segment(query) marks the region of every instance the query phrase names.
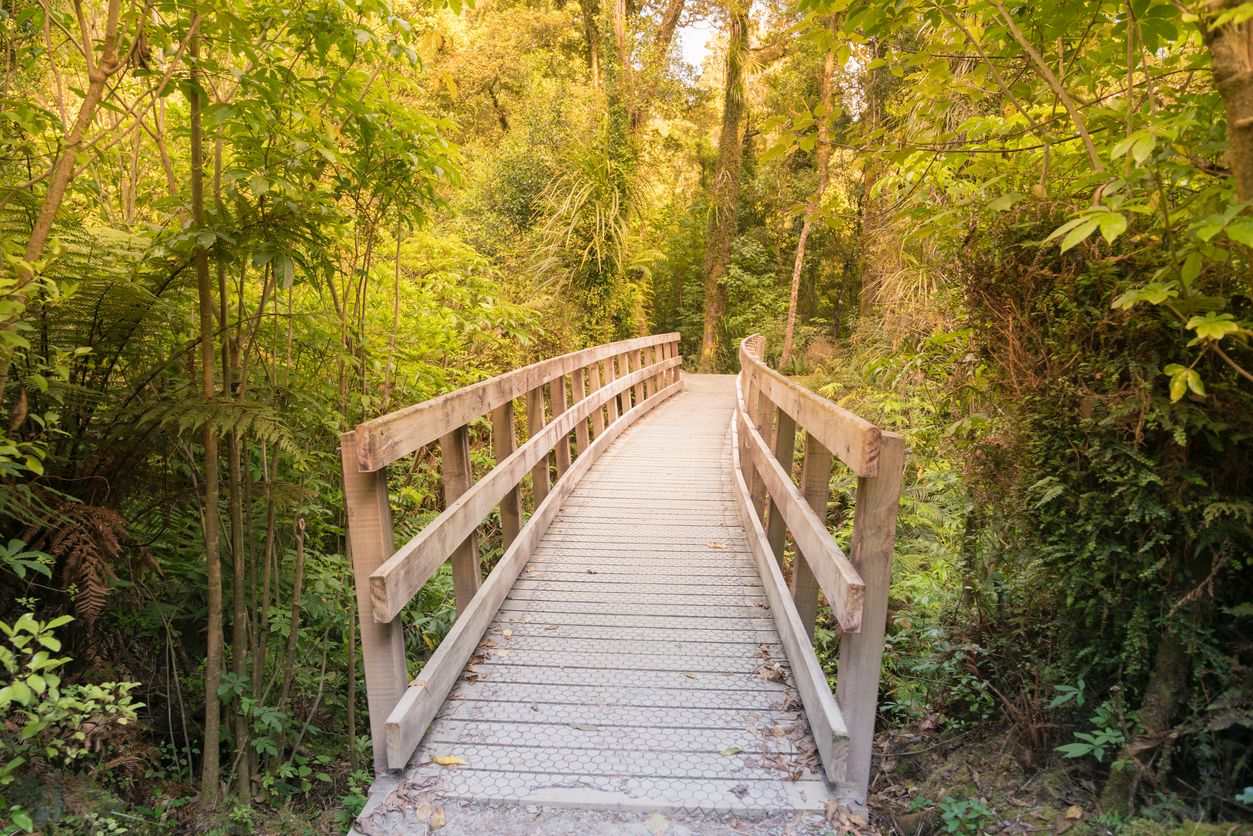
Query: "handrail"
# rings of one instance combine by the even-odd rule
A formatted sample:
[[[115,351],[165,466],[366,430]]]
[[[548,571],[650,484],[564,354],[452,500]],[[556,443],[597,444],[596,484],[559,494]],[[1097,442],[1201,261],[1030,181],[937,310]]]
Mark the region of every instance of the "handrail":
[[[671,333],[644,337],[596,346],[538,362],[362,423],[355,429],[359,468],[364,472],[377,470],[510,401],[594,363],[625,355],[629,352],[676,343],[676,357],[678,334]]]
[[[899,434],[887,432],[794,383],[763,363],[764,338],[756,334],[741,342],[734,427],[736,479],[741,509],[754,555],[771,571],[761,571],[768,590],[780,598],[787,536],[790,532],[798,553],[792,564],[791,600],[781,609],[772,602],[781,636],[795,628],[787,615],[795,611],[805,632],[812,638],[821,588],[843,630],[834,714],[813,679],[810,645],[789,655],[828,777],[840,767],[843,779],[864,804],[868,783],[900,488],[904,461],[904,440]],[[859,476],[850,553],[846,558],[824,525],[832,465],[836,456]],[[804,430],[804,453],[798,485],[792,479],[797,430]],[[830,729],[847,722],[847,750]],[[752,537],[753,531],[765,532],[765,537]]]
[[[631,423],[682,388],[679,334],[672,333],[597,346],[537,363],[361,424],[340,437],[349,538],[357,596],[376,770],[398,769],[404,766],[562,502],[598,455]],[[438,440],[443,460],[445,507],[442,513],[400,549],[394,549],[385,465]],[[451,560],[458,616],[452,629],[411,684],[408,677],[400,613],[446,560]],[[495,506],[500,505],[504,554],[485,581],[480,581],[476,531]],[[474,483],[469,464],[469,423],[490,413],[496,466]],[[514,398],[525,397],[529,439],[517,446],[514,423]],[[523,525],[520,485],[527,474],[532,474],[535,510]],[[550,485],[553,463],[558,477]]]
[[[760,345],[764,346],[764,338],[754,335],[742,341],[740,352],[741,369],[747,371],[754,387],[828,450],[834,454],[859,476],[876,476],[883,434],[878,427],[793,381],[765,364],[758,353],[750,350],[750,341],[761,339]]]

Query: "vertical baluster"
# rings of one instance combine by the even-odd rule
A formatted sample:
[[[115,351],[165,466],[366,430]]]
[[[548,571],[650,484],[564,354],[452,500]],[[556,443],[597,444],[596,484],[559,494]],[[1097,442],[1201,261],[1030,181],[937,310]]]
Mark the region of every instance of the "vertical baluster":
[[[793,418],[781,409],[776,409],[776,430],[773,454],[790,478],[793,471],[793,461],[795,448],[796,425]],[[787,528],[775,502],[771,498],[769,507],[767,534],[769,544],[781,569],[783,568]],[[804,562],[803,556],[797,555],[796,563]]]
[[[618,371],[616,364],[619,358],[615,356],[611,356],[606,360],[605,371],[605,382],[607,385],[614,382],[621,376]],[[620,400],[620,396],[615,395],[607,404],[608,414],[608,423],[611,424],[619,418],[622,412]]]
[[[440,438],[443,472],[444,500],[445,508],[452,503],[469,489],[473,482],[470,460],[470,451],[468,427],[463,426]],[[456,602],[456,608],[458,615],[464,610],[477,590],[481,581],[478,550],[477,533],[473,533],[453,551],[450,558]]]
[[[498,464],[514,452],[516,444],[516,433],[513,400],[505,402],[491,413],[494,457]],[[507,550],[517,537],[521,527],[521,508],[520,493],[516,485],[505,496],[500,505],[503,549]]]
[[[630,410],[634,404],[638,402],[637,387],[628,387],[622,394],[622,404],[624,413]],[[638,358],[633,357],[634,352],[627,352],[621,356],[623,363],[623,376],[628,376],[638,368],[635,364],[638,363]]]
[[[588,369],[590,383],[589,387],[592,393],[597,393],[602,389],[601,365],[599,361],[590,365]],[[594,411],[592,415],[592,428],[594,437],[599,438],[606,426],[605,415],[605,407],[603,406]]]
[[[571,377],[572,395],[573,404],[583,400],[587,395],[587,389],[585,379],[585,368],[579,368],[574,371]],[[575,435],[578,456],[582,455],[590,442],[588,419],[583,419],[576,424]]]
[[[553,421],[567,410],[567,387],[564,375],[555,379],[549,384],[550,406]],[[571,461],[570,437],[567,433],[557,443],[555,447],[557,479],[560,479],[570,467]]]
[[[801,494],[820,519],[825,521],[830,482],[833,455],[812,436],[807,433],[799,487]],[[808,562],[799,554],[793,563],[792,592],[797,611],[811,639],[815,628],[819,587]]]
[[[341,435],[341,452],[348,527],[348,538],[353,570],[367,692],[375,772],[385,772],[388,766],[385,727],[386,719],[403,695],[408,683],[402,625],[399,619],[386,623],[375,622],[372,611],[369,577],[394,551],[385,470],[364,473],[360,472],[353,433]]]
[[[643,349],[630,352],[630,355],[634,364],[634,370],[640,370],[645,368],[646,362]],[[633,390],[635,404],[640,404],[646,398],[646,382],[642,381],[634,385]]]
[[[535,437],[546,424],[543,388],[542,384],[527,392],[525,399],[529,437]],[[532,469],[533,486],[536,508],[547,497],[550,488],[549,456],[545,455]]]

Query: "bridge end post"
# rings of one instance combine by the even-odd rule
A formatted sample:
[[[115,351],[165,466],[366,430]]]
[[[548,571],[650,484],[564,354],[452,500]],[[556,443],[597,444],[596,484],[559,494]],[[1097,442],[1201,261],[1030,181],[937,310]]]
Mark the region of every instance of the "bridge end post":
[[[394,551],[385,469],[362,473],[357,453],[355,433],[341,435],[341,448],[349,549],[353,570],[373,748],[374,771],[380,775],[388,770],[385,725],[387,717],[405,692],[408,682],[402,627],[399,618],[384,624],[374,620],[369,577]]]
[[[865,583],[861,632],[844,634],[841,639],[839,667],[837,677],[837,699],[848,723],[849,745],[846,780],[858,795],[858,801],[864,804],[869,783],[878,695],[901,480],[904,462],[904,438],[894,433],[883,433],[877,476],[859,478],[849,559]]]

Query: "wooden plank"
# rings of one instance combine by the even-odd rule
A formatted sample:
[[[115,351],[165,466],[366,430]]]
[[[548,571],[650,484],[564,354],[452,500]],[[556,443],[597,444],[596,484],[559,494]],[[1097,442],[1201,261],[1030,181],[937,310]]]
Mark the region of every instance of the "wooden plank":
[[[402,624],[398,620],[379,624],[371,615],[369,576],[393,551],[391,519],[385,471],[362,473],[356,457],[356,436],[350,432],[341,435],[341,453],[349,543],[354,577],[374,755],[374,769],[381,773],[388,768],[385,727],[386,718],[399,702],[408,684]]]
[[[773,456],[790,478],[795,450],[796,424],[783,410],[777,410]],[[787,529],[786,524],[772,497],[769,502],[769,507],[767,531],[769,543],[779,565],[783,567]]]
[[[562,376],[555,379],[549,385],[549,390],[551,413],[553,421],[568,410],[566,378]],[[557,441],[555,448],[556,468],[558,480],[568,471],[571,461],[571,451],[569,435],[568,433]]]
[[[780,638],[792,669],[792,674],[810,725],[825,776],[834,783],[844,782],[848,753],[848,733],[842,713],[832,693],[790,597],[782,574],[770,551],[762,525],[752,505],[747,486],[740,472],[738,434],[744,427],[743,417],[738,410],[732,421],[733,489],[738,501],[736,505],[748,536],[751,548]]]
[[[494,457],[497,465],[513,454],[516,448],[516,432],[513,401],[507,401],[491,413]],[[522,516],[520,490],[516,485],[505,494],[500,504],[503,548],[507,549],[517,537],[522,525]]]
[[[761,383],[762,373],[754,368],[753,379],[757,394],[756,400],[746,414],[751,416],[752,425],[766,442],[768,450],[770,441],[773,437],[775,412],[779,412],[762,392]],[[749,491],[760,518],[765,519],[766,505],[766,489],[760,472],[760,465],[750,451],[750,458],[756,475]]]
[[[882,434],[878,427],[793,381],[767,366],[742,343],[740,354],[742,367],[752,367],[753,385],[760,388],[760,396],[766,398],[793,418],[800,427],[816,437],[825,448],[831,451],[860,476],[873,476],[877,471]]]
[[[597,346],[539,362],[363,423],[355,429],[359,466],[366,471],[376,470],[491,411],[506,401],[523,396],[528,392],[589,363],[622,353],[678,339],[677,333],[643,337]]]
[[[641,400],[637,397],[634,387],[623,392],[621,398],[622,406],[622,410],[624,414],[634,407]],[[638,369],[638,361],[630,351],[618,357],[625,371],[624,373],[629,375]]]
[[[643,380],[635,384],[635,402],[641,405],[648,396],[648,380]],[[635,363],[635,368],[643,368],[649,365],[648,358],[644,356],[644,352],[643,347],[636,351],[632,351]]]
[[[386,720],[388,765],[394,769],[404,768],[474,651],[483,634],[508,594],[519,574],[563,503],[596,459],[624,429],[682,388],[675,383],[626,419],[616,422],[588,447],[587,455],[579,457],[528,521],[517,541],[503,555],[468,608],[458,619]]]
[[[862,579],[826,529],[824,521],[818,517],[805,501],[790,478],[770,452],[760,434],[750,423],[745,422],[741,428],[749,438],[748,449],[759,478],[777,505],[797,546],[798,553],[809,565],[828,600],[838,621],[845,632],[854,632],[860,629],[863,619],[864,584]],[[741,411],[744,406],[742,398],[737,398],[737,406]]]
[[[620,375],[616,366],[616,358],[612,356],[605,360],[605,374],[604,385],[607,386],[618,378]],[[622,412],[620,408],[620,398],[616,396],[607,403],[608,420],[607,425],[611,424],[619,418]]]
[[[820,521],[825,521],[833,457],[815,438],[807,435],[799,485],[800,493]],[[794,561],[792,579],[792,594],[795,605],[808,634],[812,640],[816,623],[819,586],[807,561],[802,558]]]
[[[547,422],[543,386],[538,386],[526,393],[525,399],[529,438],[533,438],[540,434]],[[545,500],[550,488],[550,472],[547,452],[531,470],[533,485],[534,501],[537,506]]]
[[[443,472],[444,500],[446,509],[470,489],[473,482],[470,461],[470,450],[468,428],[462,427],[446,435],[440,441]],[[457,612],[462,613],[479,588],[480,576],[477,535],[476,529],[472,528],[464,539],[454,547],[450,555]]]
[[[591,364],[588,369],[590,391],[595,392],[602,388],[601,364],[597,362]],[[598,437],[603,433],[606,423],[604,407],[597,409],[592,415],[592,427],[593,437]]]
[[[589,396],[547,424],[447,507],[440,515],[390,557],[368,577],[375,620],[383,622],[392,620],[439,568],[455,546],[467,538],[492,509],[529,471],[533,474],[541,467],[546,477],[548,453],[559,439],[568,437],[577,422],[586,419],[594,409],[652,372],[645,368]]]
[[[848,778],[864,804],[869,781],[889,590],[905,449],[903,438],[895,433],[884,433],[877,476],[859,478],[851,550],[852,563],[866,583],[862,632],[841,638],[839,676],[837,681],[839,702],[848,715],[850,738]]]
[[[587,387],[584,369],[576,369],[571,376],[572,400],[576,403],[584,399],[587,395]],[[588,420],[580,420],[575,426],[575,437],[577,454],[581,455],[588,445],[590,438]]]

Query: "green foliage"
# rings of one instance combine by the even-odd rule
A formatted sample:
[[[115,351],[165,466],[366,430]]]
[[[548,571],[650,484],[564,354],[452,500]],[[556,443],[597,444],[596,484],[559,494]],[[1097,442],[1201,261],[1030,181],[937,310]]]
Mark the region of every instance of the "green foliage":
[[[0,825],[28,833],[34,829],[33,813],[6,799],[5,788],[13,784],[20,770],[56,766],[62,768],[115,753],[118,747],[109,741],[115,727],[134,723],[143,704],[135,702],[128,693],[140,685],[134,681],[63,685],[60,671],[71,659],[54,655],[63,647],[53,631],[73,621],[65,615],[43,623],[27,612],[11,624],[0,621],[4,639],[0,647],[0,664],[7,683],[0,691],[0,804],[7,808],[7,820],[0,820]]]

